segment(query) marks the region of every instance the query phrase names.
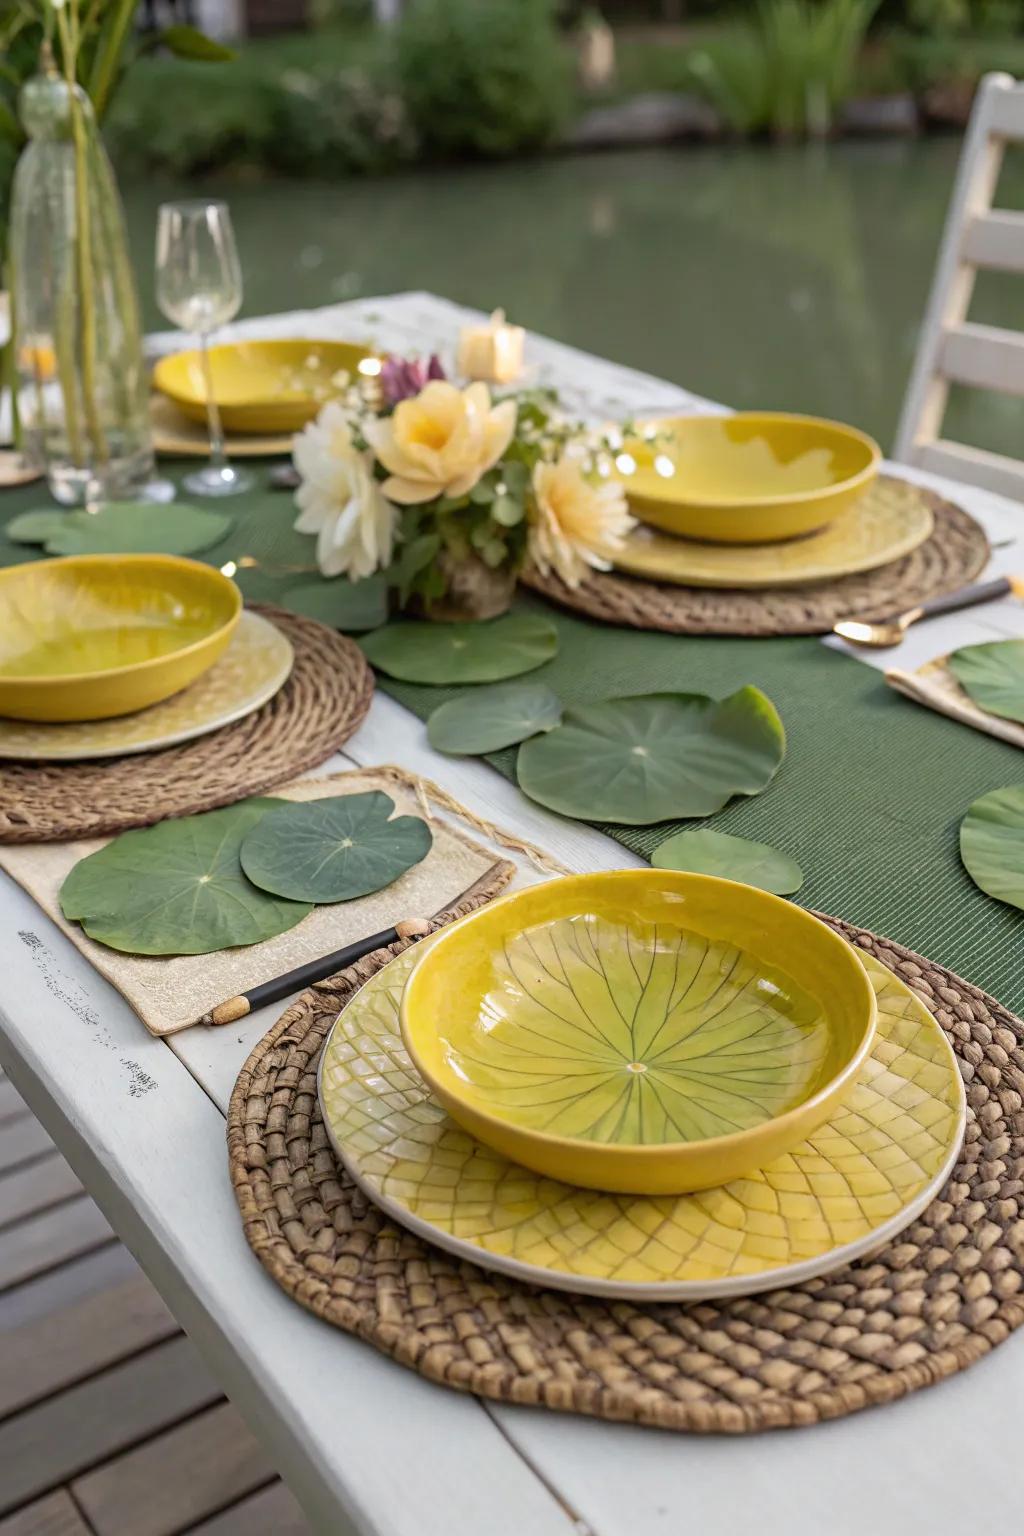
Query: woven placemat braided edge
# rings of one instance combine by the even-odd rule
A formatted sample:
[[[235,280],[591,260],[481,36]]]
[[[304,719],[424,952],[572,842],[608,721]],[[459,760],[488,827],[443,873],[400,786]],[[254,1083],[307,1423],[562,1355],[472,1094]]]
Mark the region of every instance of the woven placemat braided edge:
[[[291,640],[296,654],[292,673],[278,693],[256,711],[219,730],[161,751],[93,762],[48,764],[0,763],[0,844],[49,842],[101,836],[221,807],[280,785],[325,762],[355,732],[367,714],[374,692],[374,674],[358,645],[327,626],[273,605],[251,605],[252,610],[271,620]]]
[[[251,1053],[232,1092],[227,1127],[229,1167],[247,1241],[274,1280],[301,1305],[435,1382],[483,1396],[680,1431],[736,1433],[808,1425],[899,1398],[958,1372],[988,1353],[1024,1322],[1024,1025],[981,990],[899,944],[821,914],[816,915],[909,983],[933,1010],[953,1043],[968,1091],[968,1125],[960,1161],[941,1195],[911,1228],[881,1252],[802,1287],[727,1302],[643,1307],[536,1290],[456,1260],[385,1221],[340,1170],[319,1117],[315,1066],[330,1023],[357,988],[404,946],[381,950],[301,996]],[[558,1337],[570,1355],[547,1363],[530,1317],[549,1341]],[[479,892],[436,920],[439,927],[494,894]],[[363,1267],[373,1263],[365,1295],[353,1300]],[[482,1336],[487,1329],[508,1358],[501,1364]],[[362,1203],[374,1233],[349,1220]],[[689,1375],[674,1364],[689,1349]],[[924,1328],[932,1348],[915,1338]]]
[[[843,617],[883,617],[969,583],[984,567],[991,552],[984,530],[967,512],[929,491],[920,491],[935,515],[935,530],[923,544],[899,560],[870,571],[819,584],[747,590],[685,586],[653,582],[619,573],[595,573],[572,591],[553,573],[545,576],[534,568],[523,572],[522,584],[558,605],[602,622],[676,634],[759,637],[826,633]]]

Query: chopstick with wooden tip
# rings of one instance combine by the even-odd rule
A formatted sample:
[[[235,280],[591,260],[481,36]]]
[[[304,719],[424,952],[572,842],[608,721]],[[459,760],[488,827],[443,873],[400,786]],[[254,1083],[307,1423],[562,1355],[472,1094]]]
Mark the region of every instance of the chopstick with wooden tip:
[[[278,1001],[353,964],[376,950],[404,939],[418,939],[430,932],[431,924],[424,918],[411,918],[397,923],[394,927],[356,941],[335,952],[308,962],[281,976],[256,986],[218,1005],[198,1020],[199,1024],[220,1025],[235,1022],[258,1008]]]

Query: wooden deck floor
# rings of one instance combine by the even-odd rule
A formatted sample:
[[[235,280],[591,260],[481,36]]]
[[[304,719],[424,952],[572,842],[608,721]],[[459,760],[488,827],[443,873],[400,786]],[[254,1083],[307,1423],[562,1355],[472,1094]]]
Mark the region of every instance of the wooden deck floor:
[[[0,1072],[0,1536],[308,1536],[310,1531],[296,1503],[174,1319],[7,1079]]]

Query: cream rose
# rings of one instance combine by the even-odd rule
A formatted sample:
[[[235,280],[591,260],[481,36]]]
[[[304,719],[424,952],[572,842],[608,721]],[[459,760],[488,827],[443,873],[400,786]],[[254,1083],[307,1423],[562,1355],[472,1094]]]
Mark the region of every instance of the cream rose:
[[[553,570],[568,587],[577,588],[590,569],[606,570],[635,523],[628,511],[625,497],[618,483],[607,480],[594,483],[584,473],[577,459],[565,457],[554,463],[537,463],[532,479],[535,508],[528,539],[529,556],[544,575]]]
[[[474,383],[462,391],[447,381],[431,381],[416,397],[400,402],[390,417],[367,423],[364,432],[380,463],[390,472],[381,489],[393,501],[404,505],[428,502],[443,495],[455,497],[467,494],[487,471],[499,461],[509,445],[516,426],[516,403],[510,400],[493,407],[486,384]]]
[[[303,482],[295,496],[301,513],[294,526],[298,531],[317,535],[317,564],[326,577],[345,575],[356,582],[391,563],[398,514],[373,476],[371,458],[355,446],[347,416],[338,402],[330,402],[294,441],[293,458]]]

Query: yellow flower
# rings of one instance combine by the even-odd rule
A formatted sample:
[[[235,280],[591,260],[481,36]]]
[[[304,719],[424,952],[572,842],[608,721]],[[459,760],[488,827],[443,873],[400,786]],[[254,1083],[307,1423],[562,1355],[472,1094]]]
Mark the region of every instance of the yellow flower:
[[[400,402],[390,417],[366,424],[365,435],[381,464],[390,472],[381,489],[390,500],[403,505],[425,503],[443,495],[458,497],[467,494],[506,451],[516,426],[516,404],[511,399],[493,408],[487,386],[478,382],[461,391],[449,382],[430,381],[416,397]]]
[[[529,532],[529,556],[543,575],[553,570],[568,588],[577,588],[590,569],[607,570],[631,529],[637,525],[627,510],[626,498],[617,482],[606,480],[595,483],[585,475],[578,460],[566,456],[554,463],[538,462],[531,477],[536,508]]]

